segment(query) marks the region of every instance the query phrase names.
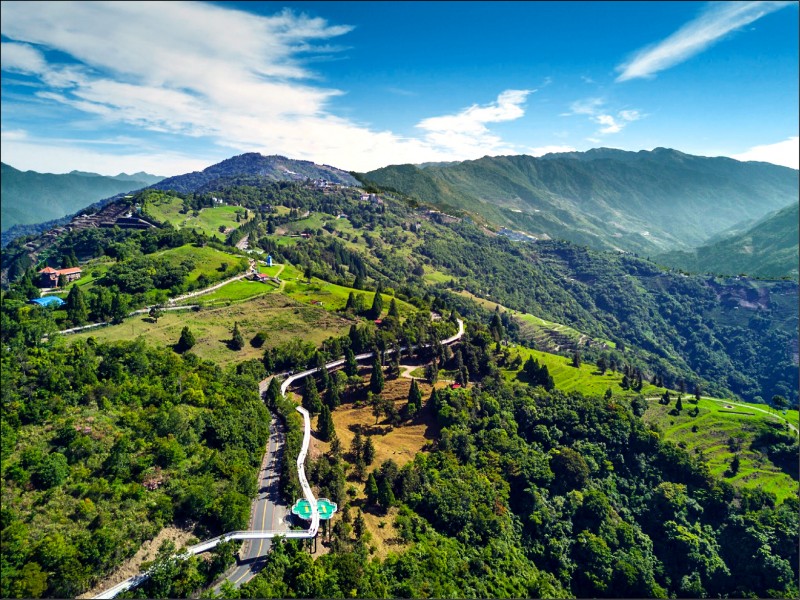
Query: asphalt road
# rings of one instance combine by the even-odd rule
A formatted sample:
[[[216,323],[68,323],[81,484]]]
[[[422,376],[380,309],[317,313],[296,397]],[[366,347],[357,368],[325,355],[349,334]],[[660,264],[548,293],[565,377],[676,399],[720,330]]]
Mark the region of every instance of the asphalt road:
[[[283,458],[283,434],[281,422],[273,418],[270,427],[270,437],[267,451],[259,473],[259,490],[251,510],[250,530],[289,530],[287,519],[291,508],[280,501],[279,470],[280,462]],[[268,553],[271,543],[269,539],[245,541],[239,554],[237,565],[227,579],[238,587],[253,577],[263,565],[263,557]]]

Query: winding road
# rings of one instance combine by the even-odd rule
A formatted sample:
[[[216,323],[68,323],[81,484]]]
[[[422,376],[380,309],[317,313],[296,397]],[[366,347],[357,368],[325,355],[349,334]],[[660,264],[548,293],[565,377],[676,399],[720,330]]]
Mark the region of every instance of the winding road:
[[[310,527],[306,531],[289,530],[286,521],[286,507],[280,504],[276,461],[280,459],[282,433],[277,426],[275,419],[271,422],[270,437],[259,477],[260,486],[258,496],[253,503],[249,530],[229,532],[187,548],[179,558],[186,558],[209,550],[221,543],[231,540],[249,540],[235,569],[227,578],[237,585],[246,582],[256,574],[261,562],[260,558],[268,552],[272,539],[279,536],[296,539],[313,539],[318,533],[320,521],[316,500],[306,477],[304,465],[310,443],[311,433],[310,414],[300,405],[296,409],[304,418],[304,432],[302,445],[296,461],[299,481],[305,498],[309,503],[312,510]],[[109,599],[144,582],[149,576],[148,571],[132,577],[97,595],[96,599]],[[284,397],[291,383],[319,371],[315,368],[288,376],[281,386],[281,392]],[[459,341],[464,332],[464,322],[458,318],[458,333],[440,342],[443,346]],[[330,370],[343,365],[346,360],[343,358],[326,364],[324,368]],[[263,395],[271,378],[259,382],[259,391]],[[356,355],[356,360],[364,360],[373,357],[373,352]],[[385,354],[391,354],[395,350],[388,350]],[[269,524],[270,529],[264,529]]]

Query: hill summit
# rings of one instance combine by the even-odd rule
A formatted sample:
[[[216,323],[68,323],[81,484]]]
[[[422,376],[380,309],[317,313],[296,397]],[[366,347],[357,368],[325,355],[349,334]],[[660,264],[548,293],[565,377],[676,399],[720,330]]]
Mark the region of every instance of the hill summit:
[[[278,155],[265,156],[258,153],[246,153],[222,161],[201,171],[168,178],[152,186],[154,189],[169,190],[185,193],[193,192],[211,182],[224,177],[251,176],[259,176],[278,181],[283,180],[323,179],[334,183],[348,185],[358,185],[358,181],[347,172],[331,166],[316,164],[310,161],[296,160]]]

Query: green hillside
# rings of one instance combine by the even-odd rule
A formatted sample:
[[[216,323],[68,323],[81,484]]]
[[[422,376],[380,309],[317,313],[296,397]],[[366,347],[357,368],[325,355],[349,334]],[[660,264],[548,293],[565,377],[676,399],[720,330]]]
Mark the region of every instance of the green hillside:
[[[229,174],[216,179],[212,168],[195,191],[136,192],[131,201],[160,208],[166,222],[148,229],[96,228],[59,232],[46,252],[47,264],[82,265],[87,275],[62,293],[68,304],[57,311],[33,305],[37,265],[23,266],[28,250],[19,239],[3,249],[3,267],[22,265],[2,294],[1,368],[2,597],[71,597],[86,593],[108,575],[141,570],[125,562],[138,547],[168,526],[200,539],[247,526],[272,413],[284,429],[282,457],[273,466],[281,499],[290,504],[302,495],[294,460],[304,435],[295,402],[300,400],[314,416],[305,474],[317,497],[327,497],[340,507],[312,552],[294,541],[276,541],[246,585],[223,587],[224,597],[796,597],[799,531],[797,438],[764,401],[793,408],[784,417],[797,427],[797,282],[701,276],[674,272],[633,254],[593,250],[560,240],[518,244],[451,210],[437,214],[394,191],[363,199],[359,188]],[[173,560],[183,550],[164,544],[155,560],[155,575],[127,595],[139,597],[206,597],[242,547],[232,541],[203,556]],[[306,378],[286,400],[274,390],[257,399],[260,380],[314,367],[345,356],[343,368]],[[213,197],[244,214],[223,241],[185,218],[223,215]],[[354,355],[403,347],[402,357],[355,364]],[[250,267],[279,279],[264,283],[241,278]],[[109,325],[60,336],[57,329],[108,321]],[[438,343],[456,332],[458,318],[465,323],[464,335],[454,345]],[[248,251],[234,247],[246,234]]]
[[[138,180],[125,176],[110,177],[89,173],[52,174],[18,170],[2,162],[0,166],[0,193],[2,197],[2,227],[4,231],[18,224],[33,224],[53,220],[75,213],[93,203],[120,193],[143,188],[160,179],[152,176]]]
[[[691,252],[674,252],[656,256],[655,260],[667,265],[693,272],[711,272],[730,275],[743,274],[755,277],[775,278],[788,277],[797,280],[800,257],[797,252],[800,245],[798,202],[795,200],[792,204],[771,214],[742,231],[723,238],[711,244],[702,246]]]
[[[535,235],[564,239],[602,249],[619,249],[646,254],[698,246],[715,234],[747,218],[758,218],[795,200],[798,194],[797,171],[763,163],[741,163],[730,159],[697,157],[658,147],[652,151],[629,152],[607,149],[597,149],[582,153],[551,154],[544,157],[516,156],[485,157],[478,160],[420,168],[410,165],[390,166],[363,174],[364,180],[399,191],[419,200],[446,208],[465,210],[478,215],[497,225],[523,230]]]

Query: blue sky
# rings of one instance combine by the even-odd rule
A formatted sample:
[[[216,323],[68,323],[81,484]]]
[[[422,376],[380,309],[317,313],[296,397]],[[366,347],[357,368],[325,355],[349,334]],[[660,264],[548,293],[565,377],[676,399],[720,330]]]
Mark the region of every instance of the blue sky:
[[[669,147],[693,154],[767,161],[798,168],[798,8],[797,2],[26,2],[2,2],[2,160],[16,168],[59,173],[76,169],[111,174],[144,170],[166,176],[197,170],[244,151],[278,154],[361,171],[397,163],[472,159],[487,155],[545,153],[605,146],[633,150]]]

